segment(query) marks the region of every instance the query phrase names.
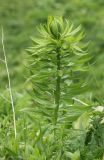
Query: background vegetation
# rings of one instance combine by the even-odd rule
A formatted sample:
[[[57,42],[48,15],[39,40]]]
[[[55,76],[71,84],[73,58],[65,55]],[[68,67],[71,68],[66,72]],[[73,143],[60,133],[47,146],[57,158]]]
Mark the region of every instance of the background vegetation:
[[[104,91],[103,84],[103,79],[104,75],[103,70],[103,58],[104,54],[103,53],[104,39],[103,35],[104,31],[104,4],[103,0],[97,0],[96,2],[93,0],[81,0],[83,1],[77,0],[44,0],[40,1],[36,0],[24,1],[25,0],[20,1],[14,0],[4,0],[6,1],[1,0],[0,5],[0,22],[3,27],[4,27],[5,37],[5,43],[8,60],[10,70],[12,78],[12,84],[13,88],[19,90],[23,85],[25,80],[24,79],[25,75],[24,74],[24,67],[22,62],[21,64],[21,59],[25,62],[25,56],[24,51],[30,44],[30,39],[28,39],[32,36],[36,36],[37,32],[36,31],[36,26],[40,24],[41,22],[45,22],[48,15],[61,15],[66,18],[67,18],[71,21],[73,21],[76,26],[80,24],[82,25],[84,30],[85,30],[86,35],[86,39],[91,41],[90,48],[91,46],[90,52],[92,52],[93,56],[95,57],[95,61],[94,64],[91,69],[92,70],[91,75],[91,85],[93,93],[92,92],[93,96],[102,97],[104,98],[103,95],[103,89]],[[1,64],[0,71],[0,80],[2,84],[3,85],[0,86],[5,87],[6,74],[5,73],[5,69],[4,67],[3,69]],[[0,56],[2,56],[2,49],[0,46]]]
[[[8,102],[9,98],[8,87],[7,73],[6,72],[5,66],[0,60],[0,136],[0,152],[2,159],[9,159],[9,154],[13,156],[18,159],[23,159],[17,155],[22,155],[20,150],[18,150],[18,146],[24,149],[22,141],[26,142],[26,139],[28,139],[28,152],[32,152],[31,146],[30,144],[33,137],[34,131],[37,129],[33,127],[34,123],[31,121],[34,120],[34,115],[30,116],[32,113],[26,112],[25,108],[33,105],[27,92],[31,90],[31,86],[26,80],[28,76],[26,67],[27,65],[27,55],[25,50],[31,45],[30,37],[34,37],[37,36],[37,26],[41,23],[46,22],[47,16],[50,15],[57,16],[55,15],[60,15],[72,21],[77,27],[80,23],[86,34],[85,38],[86,37],[85,41],[90,41],[89,50],[93,58],[90,68],[89,75],[90,90],[85,95],[80,98],[103,105],[104,93],[104,40],[104,1],[100,0],[94,1],[96,0],[40,0],[42,1],[36,0],[0,0],[0,25],[4,27],[5,41],[5,46],[8,63],[10,74],[13,94],[16,113],[17,123],[17,132],[21,132],[17,139],[17,143],[14,143],[13,132],[12,112],[10,103]],[[0,43],[0,59],[4,59],[3,54],[1,40]],[[29,133],[30,139],[27,135],[27,125],[31,132]],[[19,139],[23,139],[22,140],[19,145],[18,143]],[[21,130],[22,127],[25,130]],[[28,153],[26,152],[25,157]]]

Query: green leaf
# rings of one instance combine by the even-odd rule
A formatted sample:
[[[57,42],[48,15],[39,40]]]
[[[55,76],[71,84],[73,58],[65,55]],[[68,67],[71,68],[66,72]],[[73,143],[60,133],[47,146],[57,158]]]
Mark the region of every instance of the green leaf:
[[[86,130],[88,127],[91,121],[91,117],[90,113],[86,112],[84,113],[77,119],[78,120],[73,123],[73,128],[75,129],[82,130]]]
[[[80,151],[78,149],[77,151],[73,153],[69,152],[66,152],[66,156],[72,160],[80,160]]]

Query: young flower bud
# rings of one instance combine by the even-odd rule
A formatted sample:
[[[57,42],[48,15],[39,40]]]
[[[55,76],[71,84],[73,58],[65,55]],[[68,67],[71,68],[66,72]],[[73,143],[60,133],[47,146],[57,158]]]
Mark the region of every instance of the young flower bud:
[[[60,20],[54,18],[52,21],[52,23],[50,25],[50,30],[53,36],[58,39],[60,38],[62,31],[62,23],[61,25]]]

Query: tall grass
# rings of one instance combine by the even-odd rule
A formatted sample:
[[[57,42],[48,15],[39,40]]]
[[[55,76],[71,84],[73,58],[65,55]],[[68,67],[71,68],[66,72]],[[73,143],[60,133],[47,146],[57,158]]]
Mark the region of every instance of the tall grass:
[[[4,36],[3,27],[1,28],[2,32],[2,47],[4,56],[4,60],[1,61],[5,64],[8,80],[8,85],[10,96],[11,105],[13,114],[13,118],[14,130],[14,136],[16,140],[16,133],[17,135],[16,127],[16,123],[15,112],[14,103],[12,91],[11,84],[10,76],[9,71],[7,60],[5,49],[4,42]]]

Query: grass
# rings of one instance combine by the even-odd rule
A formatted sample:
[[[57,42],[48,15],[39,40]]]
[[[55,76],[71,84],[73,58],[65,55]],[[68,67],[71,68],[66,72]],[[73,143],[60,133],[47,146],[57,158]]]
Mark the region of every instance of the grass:
[[[11,159],[16,160],[57,160],[62,159],[71,160],[102,160],[104,156],[104,128],[103,119],[104,115],[102,109],[95,110],[97,106],[104,106],[104,90],[103,86],[104,80],[103,69],[104,67],[103,62],[104,56],[103,52],[104,30],[103,24],[104,26],[103,14],[104,16],[103,0],[94,1],[94,0],[89,1],[87,0],[82,1],[78,0],[59,0],[50,0],[36,1],[32,0],[28,1],[6,0],[7,1],[0,0],[0,22],[3,27],[4,31],[1,32],[0,55],[0,122],[0,160],[7,160]],[[58,104],[61,102],[60,97],[60,84],[59,86],[60,77],[63,73],[61,71],[57,77],[57,87],[55,86],[58,94],[52,93],[53,97],[56,95],[56,100],[50,96],[49,91],[45,94],[38,95],[41,88],[36,87],[33,93],[32,89],[33,87],[30,82],[34,80],[34,76],[29,77],[28,62],[29,58],[25,50],[32,45],[29,37],[35,38],[39,36],[37,30],[40,24],[45,24],[48,15],[54,15],[52,16],[62,15],[64,19],[72,20],[75,26],[82,24],[82,27],[86,34],[85,41],[90,41],[89,51],[93,58],[90,62],[89,72],[86,78],[81,74],[80,78],[89,81],[89,90],[85,93],[69,98],[68,93],[64,98],[68,105],[66,107]],[[45,107],[45,100],[51,100],[48,104],[49,108]],[[56,129],[51,125],[54,120],[55,119]],[[37,72],[38,65],[33,69],[33,73]],[[49,84],[48,90],[49,89],[54,86],[54,85]],[[70,85],[71,82],[66,81],[66,85]],[[38,80],[42,79],[42,72]],[[52,130],[56,130],[55,137]],[[37,93],[38,98],[35,96],[34,92]],[[74,78],[78,78],[76,73]],[[51,107],[54,100],[55,104]],[[45,87],[45,83],[43,87],[43,91]],[[37,108],[39,104],[41,108]],[[57,105],[56,111],[55,109],[55,105]],[[52,118],[54,114],[56,118]],[[5,33],[5,39],[3,38]],[[76,93],[76,89],[75,91],[72,93]],[[47,99],[47,95],[50,97]],[[49,77],[50,73],[47,74]],[[65,90],[69,93],[67,89]]]
[[[13,117],[14,129],[14,135],[16,139],[16,124],[15,115],[14,102],[12,92],[11,83],[9,71],[7,61],[5,49],[4,44],[4,36],[3,27],[2,30],[2,43],[4,58],[4,60],[1,60],[5,63],[6,69],[8,80],[8,86],[10,94],[11,105],[13,113]]]

